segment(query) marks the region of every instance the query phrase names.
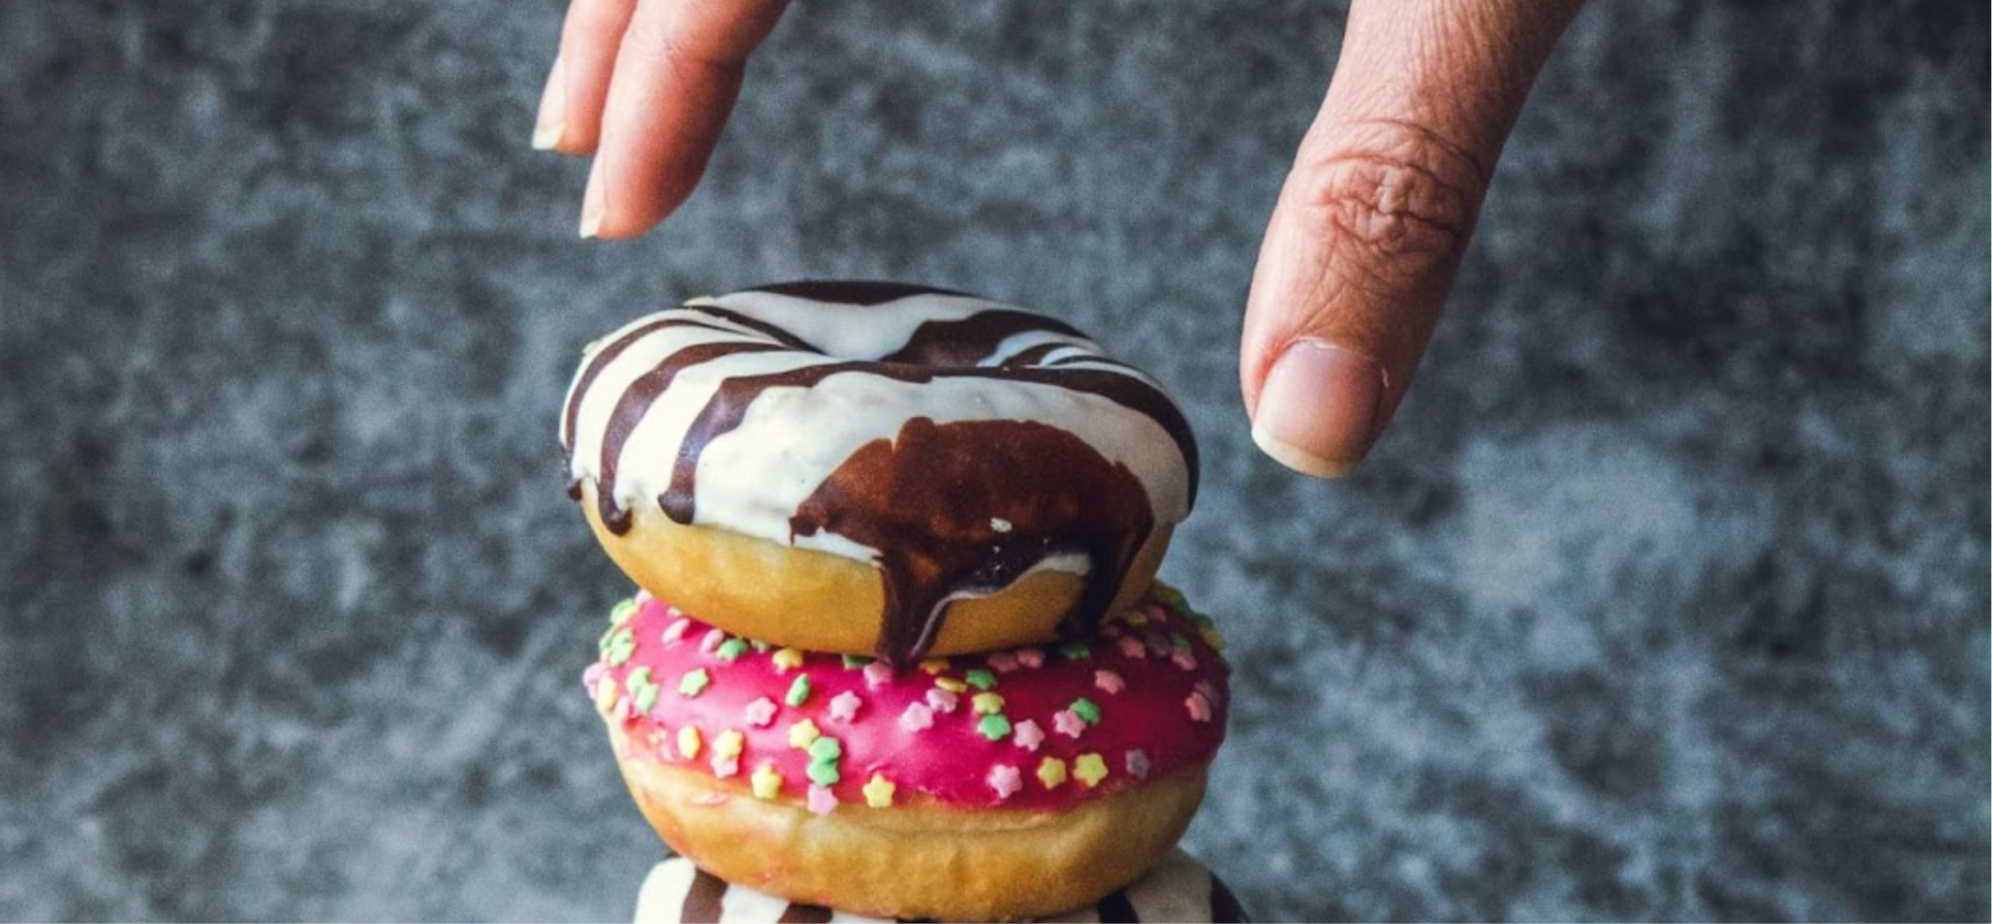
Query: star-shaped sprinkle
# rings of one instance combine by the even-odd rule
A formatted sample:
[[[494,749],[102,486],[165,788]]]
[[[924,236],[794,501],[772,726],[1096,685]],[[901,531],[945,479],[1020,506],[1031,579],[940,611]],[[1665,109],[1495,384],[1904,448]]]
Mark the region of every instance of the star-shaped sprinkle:
[[[930,675],[938,675],[949,667],[949,659],[938,657],[923,659],[919,664],[920,669]]]
[[[1138,749],[1132,749],[1125,756],[1125,768],[1128,774],[1137,779],[1145,779],[1149,774],[1151,767],[1151,760],[1144,750]]]
[[[685,726],[679,730],[677,741],[678,749],[681,756],[688,760],[696,759],[702,747],[702,736],[698,728],[693,726]]]
[[[992,692],[983,692],[975,695],[972,699],[972,708],[977,714],[988,715],[998,713],[1002,710],[1005,704],[1005,698],[1000,694]]]
[[[1045,654],[1042,650],[1032,647],[1018,649],[1015,653],[1018,662],[1024,667],[1030,669],[1037,669],[1043,666],[1045,658]]]
[[[1089,699],[1080,696],[1070,705],[1070,710],[1089,725],[1096,724],[1100,721],[1101,715],[1099,707]]]
[[[812,785],[808,790],[806,802],[808,811],[819,816],[825,816],[830,814],[837,808],[839,801],[833,793],[824,785]]]
[[[1019,668],[1020,664],[1016,656],[1012,653],[1006,651],[991,654],[987,657],[987,661],[991,668],[1000,673],[1008,673],[1013,672]]]
[[[1068,709],[1055,713],[1053,717],[1055,731],[1059,733],[1075,739],[1081,736],[1086,727],[1086,722],[1072,710]]]
[[[890,683],[893,678],[893,672],[890,666],[882,662],[875,661],[866,665],[862,672],[868,688],[877,689]]]
[[[1056,757],[1046,756],[1039,764],[1036,775],[1042,784],[1048,789],[1054,789],[1066,781],[1068,777],[1067,765],[1064,761]]]
[[[728,638],[719,645],[714,653],[718,657],[725,661],[732,662],[737,660],[749,650],[749,645],[745,640],[738,638]]]
[[[1094,679],[1095,687],[1105,693],[1111,695],[1118,694],[1125,689],[1125,680],[1116,672],[1109,670],[1102,669],[1095,671]]]
[[[928,689],[925,696],[926,703],[933,712],[944,714],[949,714],[955,711],[958,705],[958,695],[938,688]]]
[[[1194,691],[1186,699],[1184,703],[1187,712],[1192,721],[1199,723],[1207,723],[1213,718],[1213,711],[1211,701],[1200,691]]]
[[[709,687],[711,680],[709,673],[703,667],[688,672],[682,676],[678,689],[681,695],[688,698],[696,698]]]
[[[1122,655],[1130,659],[1145,659],[1147,654],[1146,648],[1140,640],[1131,636],[1123,636],[1115,640],[1116,646]]]
[[[829,715],[834,720],[848,722],[854,719],[863,701],[853,692],[847,690],[832,698],[829,705]]]
[[[997,741],[1009,736],[1012,732],[1012,726],[1009,720],[1000,713],[986,715],[978,722],[977,729],[985,738],[991,741]]]
[[[807,747],[821,736],[821,732],[812,720],[804,719],[791,725],[788,731],[788,742],[792,748],[802,749]]]
[[[728,758],[737,757],[742,753],[744,746],[744,736],[739,730],[727,729],[716,736],[713,742],[713,748],[715,755]]]
[[[620,625],[631,617],[637,611],[638,603],[636,599],[632,598],[621,601],[613,607],[610,613],[610,624],[615,625]]]
[[[728,757],[715,754],[710,761],[710,766],[715,777],[722,779],[731,778],[739,773],[739,757]]]
[[[987,691],[996,686],[997,680],[995,674],[990,670],[978,668],[967,671],[964,676],[967,684],[983,691]]]
[[[756,798],[764,800],[772,800],[779,794],[783,780],[779,771],[771,764],[765,764],[754,771],[750,778],[753,792]]]
[[[1013,743],[1022,748],[1035,752],[1045,739],[1045,735],[1041,727],[1033,720],[1026,719],[1015,724]]]
[[[1073,773],[1087,788],[1095,788],[1108,774],[1108,768],[1103,758],[1097,753],[1084,753],[1075,759]]]
[[[987,777],[988,783],[1000,801],[1006,800],[1022,789],[1021,772],[1014,766],[1000,764],[992,767]]]
[[[1069,660],[1076,660],[1088,657],[1091,653],[1090,646],[1083,642],[1077,641],[1072,641],[1061,644],[1058,648],[1059,654]]]
[[[760,697],[746,705],[743,710],[745,721],[750,725],[756,727],[767,727],[771,722],[778,708],[774,701],[766,697]]]
[[[792,647],[786,647],[776,650],[771,657],[771,662],[778,673],[785,673],[800,666],[803,662],[804,656],[802,651]]]
[[[882,775],[875,772],[861,790],[868,805],[873,808],[887,808],[892,806],[897,786]]]
[[[920,703],[913,703],[908,705],[901,715],[898,721],[901,728],[909,732],[915,733],[920,732],[932,727],[933,723],[933,711],[927,706]]]

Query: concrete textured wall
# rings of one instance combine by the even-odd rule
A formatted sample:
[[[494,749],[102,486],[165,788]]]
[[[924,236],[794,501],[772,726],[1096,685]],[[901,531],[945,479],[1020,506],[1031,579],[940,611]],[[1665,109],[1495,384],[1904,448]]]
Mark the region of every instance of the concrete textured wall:
[[[1154,372],[1183,398],[1208,458],[1203,500],[1164,570],[1228,628],[1239,673],[1234,734],[1189,840],[1264,918],[1987,918],[1988,902],[1988,10],[1982,2],[1599,0],[1577,21],[1520,122],[1422,380],[1366,470],[1335,485],[1292,478],[1252,450],[1235,392],[1238,313],[1266,214],[1333,61],[1345,10],[1332,2],[798,4],[763,52],[706,185],[665,229],[631,245],[584,243],[573,234],[584,167],[526,150],[561,8],[554,2],[291,0],[149,3],[0,1],[0,918],[621,918],[660,847],[630,806],[577,681],[605,608],[627,590],[560,491],[553,419],[579,346],[631,316],[690,294],[792,277],[887,277],[958,286],[1060,313]]]

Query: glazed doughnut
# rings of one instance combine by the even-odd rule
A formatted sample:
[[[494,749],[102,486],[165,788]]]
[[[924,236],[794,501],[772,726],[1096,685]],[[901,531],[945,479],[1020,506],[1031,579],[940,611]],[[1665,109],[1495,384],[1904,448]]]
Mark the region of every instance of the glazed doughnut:
[[[636,924],[767,924],[771,922],[836,922],[840,924],[885,924],[889,919],[854,915],[815,905],[799,904],[729,883],[698,868],[683,858],[670,858],[654,866],[640,889],[634,920]],[[1181,850],[1172,850],[1158,865],[1127,886],[1100,899],[1094,904],[1038,919],[1046,924],[1110,922],[1207,922],[1211,924],[1231,924],[1250,920],[1234,895],[1216,875]]]
[[[1193,505],[1198,457],[1181,411],[1148,376],[1104,356],[1097,344],[1055,319],[954,292],[884,283],[795,283],[701,299],[637,320],[587,348],[569,391],[561,426],[570,488],[609,555],[641,586],[729,631],[807,650],[876,655],[889,663],[1083,637],[1106,615],[1130,607],[1152,579],[1172,531]]]
[[[1135,607],[1116,615],[1084,641],[925,661],[904,672],[870,659],[779,648],[714,629],[645,593],[617,607],[585,684],[609,728],[620,768],[642,812],[675,851],[729,882],[796,901],[865,914],[962,920],[1004,920],[1045,915],[1089,904],[1136,879],[1172,848],[1200,802],[1210,761],[1224,738],[1229,684],[1218,634],[1174,592],[1158,586]]]

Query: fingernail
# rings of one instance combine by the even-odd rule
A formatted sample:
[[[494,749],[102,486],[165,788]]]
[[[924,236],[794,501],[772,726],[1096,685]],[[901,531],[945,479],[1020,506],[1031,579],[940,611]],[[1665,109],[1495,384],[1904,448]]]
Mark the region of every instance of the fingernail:
[[[551,68],[539,107],[532,145],[535,150],[550,150],[557,147],[565,130],[565,96],[563,59],[557,56]]]
[[[597,236],[603,217],[605,206],[599,159],[591,168],[586,187],[579,232],[582,238],[593,238]]]
[[[1375,361],[1330,343],[1312,339],[1296,340],[1277,358],[1264,383],[1253,424],[1253,439],[1263,451],[1291,469],[1319,478],[1341,477],[1362,461],[1378,434],[1386,380],[1383,368]]]

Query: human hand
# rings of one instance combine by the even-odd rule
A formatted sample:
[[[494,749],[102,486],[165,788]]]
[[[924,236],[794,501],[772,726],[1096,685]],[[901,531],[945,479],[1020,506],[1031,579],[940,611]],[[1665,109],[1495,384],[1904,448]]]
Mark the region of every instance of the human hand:
[[[1450,289],[1504,141],[1549,50],[1583,0],[1355,0],[1330,89],[1299,150],[1269,222],[1248,298],[1239,371],[1255,443],[1287,467],[1318,477],[1339,477],[1361,462],[1404,398]]]
[[[1401,403],[1448,294],[1500,151],[1535,75],[1583,0],[1354,0],[1334,79],[1274,208],[1248,297],[1239,375],[1256,443],[1294,470],[1320,477],[1337,477],[1360,463]],[[739,91],[745,62],[785,10],[788,0],[572,0],[541,106],[534,147],[595,157],[584,196],[580,233],[588,237],[637,237],[669,215],[697,184]]]

